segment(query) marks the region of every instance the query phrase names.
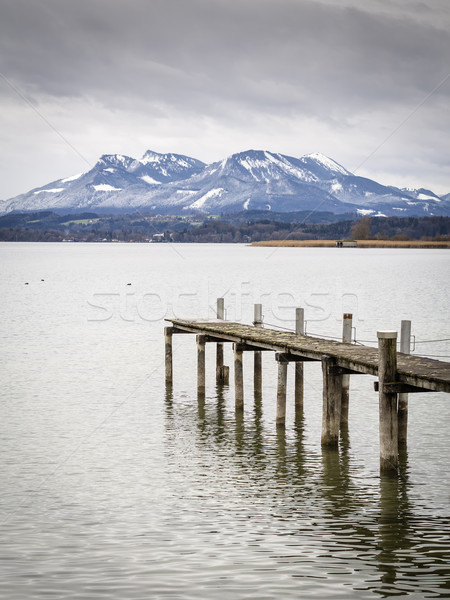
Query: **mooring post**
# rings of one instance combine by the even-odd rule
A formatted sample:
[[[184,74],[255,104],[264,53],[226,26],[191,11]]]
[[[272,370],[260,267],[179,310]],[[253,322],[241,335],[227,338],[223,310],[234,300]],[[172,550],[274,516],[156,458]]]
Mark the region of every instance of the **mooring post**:
[[[342,384],[343,376],[335,365],[335,360],[331,357],[327,356],[323,356],[321,360],[322,364],[323,378],[323,401],[322,432],[321,441],[322,445],[330,447],[337,447],[339,442],[340,414],[342,394]]]
[[[342,387],[341,410],[340,422],[341,426],[346,427],[348,426],[349,405],[349,397],[350,375],[345,373],[342,377]],[[352,325],[352,314],[346,312],[343,316],[343,326],[342,341],[346,343],[351,343]]]
[[[173,350],[172,346],[173,336],[173,327],[167,327],[164,329],[165,335],[165,384],[171,386],[173,382]]]
[[[397,336],[397,332],[389,331],[377,331],[378,344],[379,407],[380,465],[380,470],[387,473],[397,471],[398,463],[398,425],[397,402],[397,394],[387,390],[384,385],[396,382],[397,364],[397,351],[396,346]]]
[[[216,343],[216,379],[217,383],[223,383],[223,376],[224,354],[224,347],[222,343]],[[224,297],[220,298],[217,298],[216,317],[222,320],[224,319]]]
[[[276,353],[275,357],[278,364],[277,398],[276,426],[285,426],[286,410],[287,379],[287,372],[288,362],[280,353]]]
[[[304,384],[304,371],[303,362],[298,361],[294,363],[295,365],[295,383],[294,398],[295,406],[296,410],[303,410]],[[296,308],[295,332],[299,335],[304,335],[304,308]]]
[[[204,335],[196,335],[197,345],[197,385],[199,394],[205,394],[206,378],[206,341]]]
[[[399,445],[406,445],[407,441],[408,408],[408,393],[400,393],[398,397],[398,441]],[[407,320],[402,320],[401,323],[400,346],[400,352],[407,354],[410,354],[411,339],[411,321]]]
[[[235,389],[235,410],[243,410],[244,404],[244,393],[243,370],[243,353],[242,348],[240,344],[233,344],[234,356],[234,367]]]
[[[254,351],[254,395],[260,397],[262,394],[262,355],[261,351]],[[258,328],[261,328],[263,324],[262,308],[262,304],[254,304],[254,318],[253,325]]]

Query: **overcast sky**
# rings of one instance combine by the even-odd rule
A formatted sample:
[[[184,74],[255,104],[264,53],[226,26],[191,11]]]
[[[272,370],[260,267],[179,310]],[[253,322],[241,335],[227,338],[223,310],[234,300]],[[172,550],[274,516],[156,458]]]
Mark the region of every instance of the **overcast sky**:
[[[245,149],[263,149],[295,156],[319,151],[333,158],[348,169],[386,184],[428,188],[438,193],[450,193],[450,1],[441,0],[0,0],[0,198],[5,199],[54,180],[88,170],[103,153],[120,153],[139,158],[148,149],[186,154],[210,163]]]

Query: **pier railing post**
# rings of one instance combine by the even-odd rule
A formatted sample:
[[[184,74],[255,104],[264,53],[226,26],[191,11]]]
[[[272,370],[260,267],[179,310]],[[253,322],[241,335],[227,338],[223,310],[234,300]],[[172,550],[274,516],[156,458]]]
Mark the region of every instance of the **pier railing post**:
[[[197,335],[196,339],[197,341],[197,385],[199,394],[205,394],[206,378],[206,345],[205,336],[201,335]]]
[[[340,421],[341,427],[348,427],[349,403],[349,397],[350,375],[345,373],[342,377],[342,389],[341,410]],[[352,325],[352,314],[346,312],[343,316],[343,326],[342,341],[346,343],[351,343]]]
[[[261,351],[254,351],[254,395],[261,398],[262,392],[262,355]],[[254,318],[253,325],[258,328],[261,328],[263,324],[262,308],[262,304],[254,304]]]
[[[397,336],[397,332],[387,331],[380,331],[377,333],[378,341],[378,349],[379,405],[380,467],[381,472],[387,473],[397,471],[398,463],[398,424],[397,401],[397,394],[387,390],[384,384],[394,383],[396,379],[397,367],[397,351],[396,346]]]
[[[234,354],[234,367],[235,389],[235,409],[239,411],[243,410],[244,404],[244,392],[243,369],[243,353],[241,345],[234,342],[233,346]]]
[[[288,362],[278,352],[275,356],[278,364],[277,398],[276,426],[284,426],[286,417],[286,405],[287,383],[287,374]]]
[[[296,410],[303,410],[304,388],[304,369],[303,362],[298,361],[294,363],[295,365],[294,401]],[[296,308],[295,332],[299,335],[304,335],[304,308]]]
[[[321,360],[322,364],[323,378],[323,404],[322,427],[321,443],[325,446],[332,447],[337,447],[339,442],[340,414],[342,394],[342,383],[343,375],[336,371],[335,362],[333,358],[328,356],[323,356]]]
[[[167,327],[164,329],[165,335],[165,384],[171,386],[173,383],[173,343],[172,345],[173,337],[173,327]]]
[[[407,441],[408,410],[408,393],[400,393],[398,397],[398,441],[399,445],[406,445]],[[402,320],[401,323],[400,346],[400,352],[407,354],[410,354],[411,337],[411,321],[407,320]]]

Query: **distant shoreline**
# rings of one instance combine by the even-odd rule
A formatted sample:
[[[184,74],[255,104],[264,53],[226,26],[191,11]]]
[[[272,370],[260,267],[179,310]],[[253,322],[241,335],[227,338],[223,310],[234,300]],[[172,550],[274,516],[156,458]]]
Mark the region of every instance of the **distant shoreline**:
[[[424,241],[420,240],[402,241],[378,240],[357,240],[357,248],[407,248],[430,249],[450,249],[450,241]],[[336,240],[268,240],[253,242],[250,246],[281,247],[308,247],[312,248],[319,247],[336,247]]]

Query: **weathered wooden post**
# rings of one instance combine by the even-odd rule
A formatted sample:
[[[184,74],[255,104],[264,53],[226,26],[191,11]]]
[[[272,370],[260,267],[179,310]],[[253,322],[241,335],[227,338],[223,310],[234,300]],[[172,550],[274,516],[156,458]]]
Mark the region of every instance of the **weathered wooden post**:
[[[164,331],[165,333],[165,384],[171,386],[173,383],[173,347],[172,343],[173,339],[173,327],[165,327]]]
[[[295,381],[294,398],[295,406],[296,410],[303,410],[304,385],[304,371],[303,362],[299,361],[295,361]],[[304,308],[296,308],[295,332],[299,335],[304,335]]]
[[[287,372],[288,362],[281,353],[276,353],[275,357],[278,364],[277,398],[276,426],[285,426],[286,410],[287,377]]]
[[[377,331],[378,343],[378,366],[379,388],[379,404],[380,470],[387,473],[397,471],[398,463],[398,426],[397,403],[397,393],[389,391],[388,384],[395,382],[397,370],[397,351],[396,346],[397,336],[397,332],[389,331]]]
[[[243,370],[243,353],[241,345],[237,343],[233,343],[234,357],[234,367],[235,389],[235,409],[239,411],[243,410],[244,404],[244,393]]]
[[[345,373],[342,377],[342,387],[341,410],[340,421],[341,427],[348,427],[349,403],[349,395],[350,375]],[[351,343],[352,325],[352,314],[346,312],[343,316],[343,326],[342,341],[346,343]]]
[[[205,394],[206,378],[206,341],[204,335],[196,335],[197,345],[197,380],[198,394]]]
[[[230,370],[229,366],[223,365],[220,368],[219,373],[216,379],[217,383],[227,385],[229,384],[229,374]],[[217,376],[217,372],[216,370],[216,374]]]
[[[262,393],[262,355],[261,351],[254,351],[254,395],[260,397],[261,397]],[[258,328],[261,328],[263,324],[262,308],[262,304],[254,304],[254,318],[253,325]]]
[[[224,370],[223,372],[224,360],[224,348],[223,343],[216,343],[216,379],[217,383],[224,383],[223,378]],[[217,319],[224,320],[224,297],[220,298],[217,298],[217,302],[216,315]]]
[[[331,357],[327,356],[323,356],[321,360],[322,364],[323,378],[323,404],[322,427],[321,443],[325,446],[332,447],[337,447],[339,442],[340,414],[342,394],[342,383],[343,377],[339,369],[335,365],[335,360]]]
[[[400,393],[398,397],[398,441],[399,445],[406,445],[407,441],[408,408],[408,393]],[[401,323],[400,346],[400,352],[407,354],[410,354],[411,335],[411,321],[407,320],[402,320]]]

